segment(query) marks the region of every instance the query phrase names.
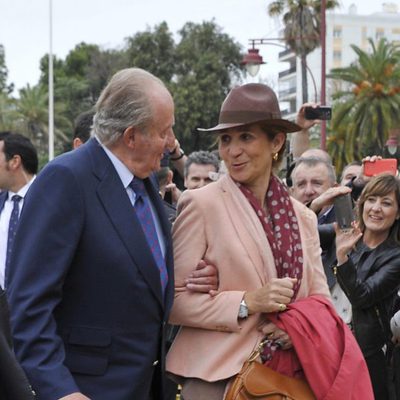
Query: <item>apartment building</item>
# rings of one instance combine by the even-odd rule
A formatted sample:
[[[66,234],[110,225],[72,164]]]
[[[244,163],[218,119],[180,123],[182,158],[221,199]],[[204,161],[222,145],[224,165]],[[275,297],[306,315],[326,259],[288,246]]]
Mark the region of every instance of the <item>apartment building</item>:
[[[326,73],[337,67],[345,67],[355,60],[356,56],[350,45],[354,44],[364,50],[369,50],[368,37],[377,40],[385,36],[388,40],[400,42],[400,15],[397,5],[393,3],[384,3],[381,11],[368,15],[359,14],[355,5],[351,5],[347,13],[327,12],[326,17]],[[301,61],[288,49],[279,53],[279,61],[287,63],[288,68],[280,72],[278,79],[280,101],[285,105],[285,112],[289,117],[295,114],[302,104],[301,81]],[[309,101],[319,100],[321,83],[321,48],[318,48],[307,57],[309,71],[308,76],[308,89]],[[326,84],[326,104],[330,103],[332,93],[335,89],[329,79]]]

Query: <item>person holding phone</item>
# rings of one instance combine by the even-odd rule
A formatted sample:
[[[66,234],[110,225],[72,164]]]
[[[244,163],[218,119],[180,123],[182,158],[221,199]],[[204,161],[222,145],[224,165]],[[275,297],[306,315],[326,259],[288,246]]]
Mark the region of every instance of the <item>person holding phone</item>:
[[[358,218],[358,223],[354,225],[352,230],[341,230],[336,225],[336,251],[337,263],[333,269],[339,284],[350,301],[352,308],[352,321],[353,331],[367,363],[374,391],[375,398],[381,400],[390,399],[390,385],[388,385],[388,358],[390,354],[391,346],[390,319],[396,298],[400,280],[400,181],[391,174],[381,174],[371,179],[366,185],[362,192],[357,204]]]

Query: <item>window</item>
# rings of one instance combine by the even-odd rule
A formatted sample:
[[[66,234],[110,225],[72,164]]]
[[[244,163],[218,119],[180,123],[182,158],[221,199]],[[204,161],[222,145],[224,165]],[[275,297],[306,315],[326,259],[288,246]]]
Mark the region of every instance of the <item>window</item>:
[[[380,28],[377,28],[375,35],[376,40],[380,40],[380,39],[384,38],[384,29]]]
[[[337,26],[335,26],[333,30],[333,38],[339,39],[337,38],[342,38],[342,28]]]
[[[340,61],[342,57],[342,53],[341,50],[334,50],[333,53],[333,57],[334,61]]]

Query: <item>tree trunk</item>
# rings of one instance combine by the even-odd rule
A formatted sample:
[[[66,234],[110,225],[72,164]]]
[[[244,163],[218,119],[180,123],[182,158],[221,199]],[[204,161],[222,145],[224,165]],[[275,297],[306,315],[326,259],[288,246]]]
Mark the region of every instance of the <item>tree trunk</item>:
[[[302,102],[303,104],[307,102],[308,102],[308,89],[307,70],[307,66],[306,55],[301,55],[301,67],[302,87]]]

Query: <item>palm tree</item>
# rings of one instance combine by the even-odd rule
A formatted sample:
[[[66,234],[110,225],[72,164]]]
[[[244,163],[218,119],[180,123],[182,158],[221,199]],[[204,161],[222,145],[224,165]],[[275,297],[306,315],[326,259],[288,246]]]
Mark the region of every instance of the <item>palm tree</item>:
[[[284,26],[284,38],[287,45],[301,60],[302,92],[303,103],[308,101],[307,64],[307,55],[317,48],[320,44],[321,0],[273,0],[268,7],[268,14],[273,17],[282,15]],[[326,0],[326,9],[333,9],[339,4],[337,0]]]
[[[383,39],[376,44],[369,38],[371,53],[367,52],[354,45],[351,46],[359,58],[347,68],[337,68],[332,70],[329,77],[346,83],[346,87],[334,94],[334,110],[331,128],[333,132],[344,132],[347,149],[346,156],[348,161],[359,159],[368,154],[382,154],[391,129],[400,128],[400,47]],[[336,146],[334,135],[327,143],[331,146]]]
[[[15,101],[4,92],[0,92],[0,131],[10,131],[14,129],[14,124],[15,122],[13,116],[14,111],[15,107]]]
[[[46,154],[48,146],[48,96],[47,89],[41,84],[32,87],[28,84],[27,86],[19,91],[19,98],[16,102],[16,108],[14,112],[14,116],[17,130],[29,137],[41,155]],[[64,132],[66,129],[71,128],[71,124],[63,115],[63,107],[62,103],[55,103],[55,127],[56,147],[61,152],[65,144],[70,140]]]

